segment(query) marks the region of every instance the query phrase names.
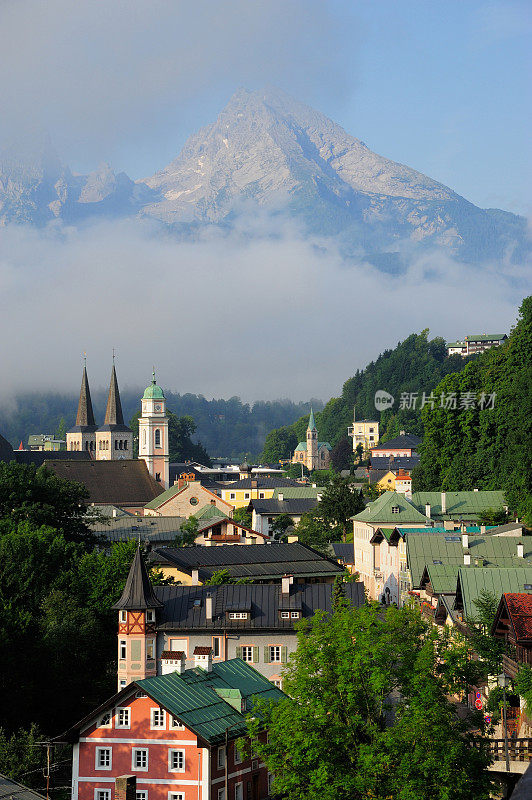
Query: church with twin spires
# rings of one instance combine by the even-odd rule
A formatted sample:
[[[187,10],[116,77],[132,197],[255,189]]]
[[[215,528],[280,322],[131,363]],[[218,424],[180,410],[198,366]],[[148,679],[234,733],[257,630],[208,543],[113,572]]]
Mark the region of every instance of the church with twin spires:
[[[67,451],[87,451],[94,460],[133,460],[133,432],[124,422],[116,371],[113,360],[106,410],[103,425],[98,426],[95,421],[86,367],[84,364],[76,421],[76,424],[66,433]],[[149,472],[165,489],[169,487],[169,455],[168,418],[166,414],[166,401],[163,391],[156,383],[154,371],[151,383],[145,390],[142,400],[142,413],[139,420],[138,458],[145,461]]]

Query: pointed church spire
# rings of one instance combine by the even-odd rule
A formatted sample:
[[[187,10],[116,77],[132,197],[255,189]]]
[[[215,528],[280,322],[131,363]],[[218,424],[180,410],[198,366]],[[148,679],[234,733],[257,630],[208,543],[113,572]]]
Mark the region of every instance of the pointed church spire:
[[[124,425],[123,415],[122,410],[114,361],[114,352],[113,355],[113,363],[108,397],[104,425]]]
[[[308,426],[308,430],[316,430],[316,428],[313,411],[312,406],[311,408]]]
[[[112,609],[117,610],[129,609],[130,610],[138,610],[153,609],[162,607],[163,603],[158,600],[152,588],[148,573],[141,554],[140,547],[138,547],[127,578],[125,586],[119,601],[112,606]]]
[[[85,427],[91,426],[95,427],[95,422],[92,405],[90,392],[86,368],[86,364],[85,362],[83,369],[81,386],[76,421],[76,426]]]

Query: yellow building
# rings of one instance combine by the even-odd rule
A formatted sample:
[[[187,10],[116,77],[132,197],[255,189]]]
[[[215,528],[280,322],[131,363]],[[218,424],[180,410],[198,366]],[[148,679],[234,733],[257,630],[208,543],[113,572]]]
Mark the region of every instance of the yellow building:
[[[358,444],[362,445],[364,453],[369,452],[370,448],[374,447],[378,444],[379,438],[379,422],[372,420],[358,420],[354,419],[353,425],[348,428],[348,434],[353,440],[353,451],[356,451]]]
[[[221,498],[227,503],[231,505],[235,508],[247,507],[251,500],[266,499],[271,499],[274,495],[274,493],[277,488],[281,489],[284,485],[295,486],[295,482],[282,478],[245,478],[245,479],[231,483],[221,487],[220,492]]]
[[[394,472],[390,470],[385,472],[386,473],[375,482],[380,491],[392,491],[412,497],[411,496],[411,488],[412,482],[409,473],[400,469]]]

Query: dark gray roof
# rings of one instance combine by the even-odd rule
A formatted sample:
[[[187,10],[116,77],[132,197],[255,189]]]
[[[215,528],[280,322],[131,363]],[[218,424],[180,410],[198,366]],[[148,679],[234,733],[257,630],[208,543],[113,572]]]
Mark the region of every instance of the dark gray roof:
[[[10,800],[12,797],[15,800],[44,800],[44,796],[41,794],[1,774],[0,775],[0,800]]]
[[[161,545],[173,543],[176,536],[180,536],[180,527],[185,518],[181,517],[157,517],[153,516],[141,517],[131,514],[115,517],[107,517],[108,524],[100,522],[90,524],[92,532],[102,539],[112,542],[129,541],[139,541],[153,545],[157,544]]]
[[[422,442],[422,438],[416,435],[410,434],[402,434],[392,439],[384,442],[380,441],[376,446],[371,448],[372,450],[385,448],[387,449],[394,448],[392,449],[407,448],[415,448]]]
[[[125,425],[123,415],[115,367],[113,363],[112,369],[104,424],[97,430],[106,431],[110,430],[124,432],[130,432],[130,428]]]
[[[55,461],[76,462],[84,462],[91,461],[91,457],[88,451],[31,451],[24,451],[14,450],[12,459],[18,463],[29,464],[33,464],[40,466],[44,463],[52,459]]]
[[[181,474],[194,474],[196,480],[200,481],[203,487],[213,490],[223,488],[223,485],[213,480],[212,477],[203,473],[192,463],[180,462],[182,463],[169,463],[169,484],[171,487]]]
[[[248,489],[255,488],[255,486],[260,489],[272,489],[286,487],[296,487],[301,485],[297,481],[281,477],[268,478],[258,477],[252,477],[224,484],[223,489]]]
[[[419,454],[416,453],[409,457],[407,456],[386,457],[388,456],[371,456],[371,469],[384,469],[388,470],[391,468],[395,470],[398,469],[411,470],[419,464],[420,458]]]
[[[13,448],[11,444],[0,434],[0,461],[9,461],[13,460]]]
[[[95,422],[86,368],[84,365],[77,413],[75,426],[68,432],[95,432],[97,427]]]
[[[159,608],[162,604],[155,595],[152,588],[144,561],[138,547],[129,572],[123,592],[118,602],[111,607],[116,610],[122,609],[141,610]]]
[[[330,611],[332,583],[317,583],[313,584],[292,584],[289,596],[283,596],[280,584],[262,584],[203,586],[156,586],[153,591],[163,604],[163,609],[157,615],[157,626],[159,630],[192,630],[233,628],[243,630],[262,628],[293,630],[295,620],[280,619],[279,610],[301,610],[303,617],[311,617],[317,610]],[[345,594],[355,607],[360,607],[365,603],[363,583],[345,583]],[[226,612],[239,609],[250,610],[250,620],[230,620]],[[213,598],[213,620],[207,620],[205,612],[205,598],[210,594]],[[237,549],[247,549],[253,546],[242,546]]]
[[[317,498],[290,498],[279,500],[274,498],[268,499],[251,500],[248,506],[253,508],[257,514],[265,515],[269,514],[273,515],[280,514],[298,515],[307,513],[313,510],[317,506],[318,502]]]
[[[181,548],[159,547],[153,549],[147,558],[149,564],[164,564],[174,566],[190,575],[193,570],[198,569],[200,581],[206,580],[216,571],[227,570],[233,578],[251,578],[256,580],[279,579],[286,573],[301,577],[314,577],[333,576],[343,571],[337,562],[300,543],[273,543],[271,544],[233,545],[224,545],[213,547],[194,546]]]
[[[354,564],[354,542],[340,542],[338,543],[331,543],[332,548],[335,556],[337,560],[341,561],[346,564]]]

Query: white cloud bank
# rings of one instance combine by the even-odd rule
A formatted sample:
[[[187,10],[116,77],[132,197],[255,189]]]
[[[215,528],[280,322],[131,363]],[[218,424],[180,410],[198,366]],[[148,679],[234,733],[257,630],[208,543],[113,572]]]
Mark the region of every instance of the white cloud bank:
[[[249,239],[242,230],[228,234],[211,233],[196,243],[177,242],[144,222],[94,224],[81,230],[56,228],[41,230],[12,226],[0,231],[0,333],[3,345],[1,395],[4,400],[16,391],[46,389],[78,391],[82,352],[87,351],[91,385],[106,385],[113,346],[116,350],[119,379],[122,386],[146,384],[155,363],[161,384],[172,391],[202,393],[207,397],[239,395],[245,399],[306,398],[317,396],[326,399],[338,392],[343,382],[380,353],[413,332],[429,326],[431,334],[454,338],[476,331],[508,331],[523,296],[530,291],[529,273],[515,268],[470,268],[437,253],[415,261],[404,276],[391,277],[363,262],[346,264],[332,243],[306,238],[286,223],[275,239],[261,234]]]

